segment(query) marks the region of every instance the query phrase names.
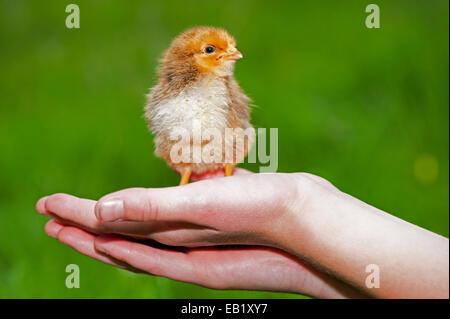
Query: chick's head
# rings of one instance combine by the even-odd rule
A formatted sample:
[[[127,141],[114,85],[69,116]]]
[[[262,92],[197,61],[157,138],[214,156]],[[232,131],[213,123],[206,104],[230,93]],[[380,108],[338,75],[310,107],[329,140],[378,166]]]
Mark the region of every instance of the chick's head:
[[[186,31],[176,38],[172,43],[164,58],[165,61],[177,61],[181,63],[188,63],[200,73],[209,73],[220,76],[232,75],[235,61],[243,57],[241,53],[236,48],[236,43],[234,38],[224,29],[209,27],[196,27]]]

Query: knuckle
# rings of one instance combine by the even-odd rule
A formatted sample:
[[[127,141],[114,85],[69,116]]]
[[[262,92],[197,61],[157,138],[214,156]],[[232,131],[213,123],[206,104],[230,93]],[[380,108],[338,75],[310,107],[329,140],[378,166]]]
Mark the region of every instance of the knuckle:
[[[57,235],[57,239],[63,243],[66,244],[70,243],[69,238],[70,240],[70,228],[68,227],[64,227],[59,231]]]
[[[296,173],[294,174],[297,182],[297,184],[302,193],[308,192],[313,190],[322,183],[319,179],[319,177],[308,173],[302,173],[304,172],[300,173]],[[324,178],[323,181],[325,181]]]
[[[216,287],[220,286],[219,285],[219,281],[216,277],[215,280],[211,280],[211,271],[210,267],[206,267],[201,264],[198,264],[194,262],[191,262],[190,267],[192,274],[192,278],[195,278],[195,282],[200,285],[211,288],[216,289],[220,289]]]
[[[142,220],[147,221],[151,221],[149,220],[156,221],[158,218],[158,207],[154,203],[152,200],[151,192],[149,190],[145,189],[142,192],[141,200],[142,206],[141,212],[142,216]]]
[[[303,172],[298,172],[293,174],[297,180],[298,182],[307,184],[312,182],[311,176],[310,176],[311,174]]]
[[[220,290],[229,289],[233,288],[235,286],[234,283],[233,276],[227,276],[226,273],[227,273],[226,269],[223,265],[215,263],[210,263],[206,264],[202,262],[195,261],[195,259],[190,259],[187,265],[191,279],[192,277],[194,283],[208,288]],[[196,253],[188,252],[187,255]]]
[[[150,200],[149,199],[145,199],[143,200],[142,215],[142,220],[146,221],[147,220],[156,220],[157,214],[155,210],[154,211],[153,206]]]
[[[99,202],[102,202],[114,199],[130,196],[133,194],[139,193],[143,188],[135,187],[133,188],[128,188],[114,192],[110,193],[105,195],[99,199]]]
[[[313,174],[303,172],[301,173],[297,173],[295,174],[299,174],[300,177],[299,178],[310,182],[313,184],[319,184],[325,186],[333,186],[333,184],[324,178],[321,177]]]

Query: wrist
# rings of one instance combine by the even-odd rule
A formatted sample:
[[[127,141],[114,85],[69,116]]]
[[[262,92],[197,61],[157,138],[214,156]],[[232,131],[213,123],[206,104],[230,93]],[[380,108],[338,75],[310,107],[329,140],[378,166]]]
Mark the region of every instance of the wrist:
[[[322,215],[321,220],[326,221],[326,212],[316,210],[312,204],[316,201],[315,197],[327,196],[318,188],[315,181],[309,177],[311,174],[297,173],[291,174],[277,174],[290,179],[285,183],[291,186],[282,192],[281,198],[271,200],[279,202],[277,218],[268,221],[262,232],[262,236],[268,239],[270,245],[288,252],[297,256],[303,256],[308,245],[308,241],[312,239],[307,234],[311,233],[314,220],[318,218],[318,214]]]

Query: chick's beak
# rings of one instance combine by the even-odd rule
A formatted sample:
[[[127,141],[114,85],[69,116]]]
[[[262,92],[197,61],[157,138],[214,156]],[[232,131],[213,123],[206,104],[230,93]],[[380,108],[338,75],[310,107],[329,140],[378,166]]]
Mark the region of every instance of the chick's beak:
[[[226,55],[224,57],[225,60],[238,60],[242,58],[243,58],[243,56],[241,52],[239,50],[235,49],[230,53],[229,53]]]

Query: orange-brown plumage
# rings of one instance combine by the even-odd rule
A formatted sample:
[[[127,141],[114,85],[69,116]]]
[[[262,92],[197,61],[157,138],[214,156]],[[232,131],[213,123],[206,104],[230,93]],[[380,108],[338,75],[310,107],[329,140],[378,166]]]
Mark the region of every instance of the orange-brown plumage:
[[[248,106],[249,100],[233,76],[234,62],[242,57],[241,53],[235,48],[235,40],[228,32],[222,29],[209,27],[196,27],[186,31],[173,40],[169,48],[163,55],[158,72],[159,79],[157,85],[151,89],[145,110],[145,114],[148,121],[150,130],[155,134],[155,154],[165,159],[169,166],[182,175],[185,183],[191,173],[199,174],[220,169],[226,166],[234,166],[244,158],[253,140],[254,133],[250,124],[250,111]],[[211,153],[222,153],[222,160],[212,163],[191,161],[179,162],[174,161],[171,152],[178,141],[171,138],[174,127],[180,127],[192,133],[195,129],[194,123],[200,123],[202,132],[209,129],[214,129],[221,132],[223,142],[221,148],[214,144],[212,139],[202,135],[201,145],[202,151],[212,149]],[[244,152],[239,155],[234,154],[232,160],[225,158],[226,151],[235,151],[237,140],[244,141]],[[244,133],[235,131],[232,140],[225,133],[226,128],[249,130]],[[190,139],[188,144],[192,145],[194,139]]]

